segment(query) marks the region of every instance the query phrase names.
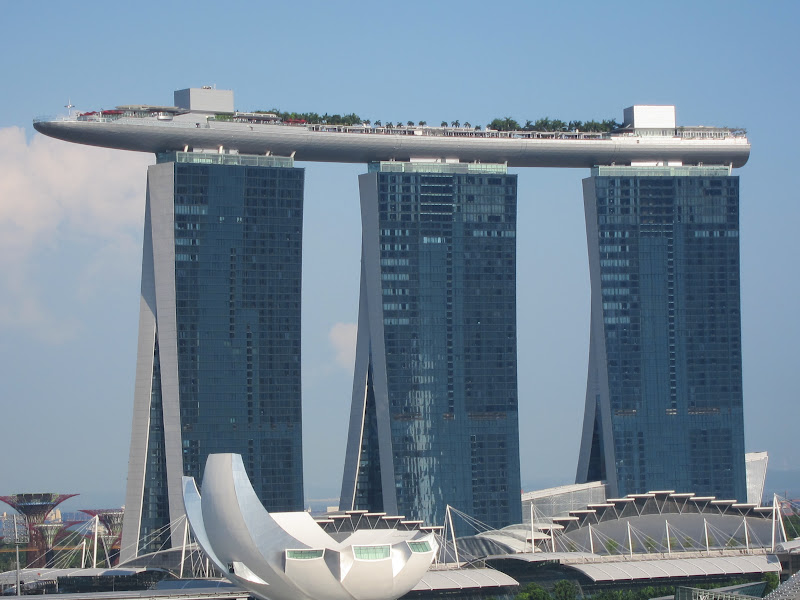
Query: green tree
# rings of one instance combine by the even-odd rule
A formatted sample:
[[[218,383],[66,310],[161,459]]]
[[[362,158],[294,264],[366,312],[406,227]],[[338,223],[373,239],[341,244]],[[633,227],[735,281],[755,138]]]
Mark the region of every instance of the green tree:
[[[678,546],[678,541],[676,537],[670,535],[669,540],[669,545],[670,549],[674,551],[679,549]]]
[[[451,122],[451,126],[455,128],[457,128],[460,126],[460,122],[459,120],[455,120]]]
[[[554,586],[552,595],[555,600],[576,600],[578,591],[577,588],[573,582],[566,580],[559,580]]]
[[[499,131],[516,131],[520,130],[520,126],[518,122],[513,119],[509,117],[505,117],[501,119],[497,118],[493,120],[487,125],[487,129],[491,129]]]
[[[552,596],[540,585],[536,583],[529,583],[522,588],[519,593],[515,596],[515,600],[552,600]]]
[[[423,120],[421,120],[418,122],[418,126],[422,127],[427,125],[427,122]]]
[[[584,122],[584,130],[588,132],[598,132],[602,131],[602,125],[596,121],[592,120],[590,121]]]
[[[784,525],[786,529],[787,533],[787,537],[791,539],[797,539],[800,535],[800,515],[794,514],[784,518]]]
[[[767,584],[765,590],[765,595],[773,591],[780,585],[780,581],[779,576],[773,572],[769,572],[764,574],[764,580]]]
[[[442,127],[447,127],[447,123],[446,121],[442,121],[440,125]]]

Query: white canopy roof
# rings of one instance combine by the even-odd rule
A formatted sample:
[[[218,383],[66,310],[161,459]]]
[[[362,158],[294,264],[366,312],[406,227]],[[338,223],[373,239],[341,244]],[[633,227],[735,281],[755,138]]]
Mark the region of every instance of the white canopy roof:
[[[499,571],[486,568],[474,568],[476,569],[440,570],[429,570],[418,584],[411,591],[450,590],[500,586],[517,586],[518,582],[511,577]]]
[[[780,572],[781,566],[777,557],[773,555],[711,557],[638,561],[604,562],[600,563],[570,564],[569,566],[581,572],[594,581],[627,581],[641,579],[650,579],[715,575],[733,575],[770,572]]]

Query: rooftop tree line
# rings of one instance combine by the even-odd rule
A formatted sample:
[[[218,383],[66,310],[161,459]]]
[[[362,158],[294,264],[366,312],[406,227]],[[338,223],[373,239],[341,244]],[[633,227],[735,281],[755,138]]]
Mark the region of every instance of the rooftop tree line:
[[[582,600],[586,597],[574,582],[569,580],[558,580],[549,590],[536,583],[530,583],[521,587],[513,600]],[[616,589],[608,589],[596,592],[590,596],[591,600],[646,600],[675,594],[675,585],[630,585],[620,586]],[[694,583],[691,587],[702,588],[714,588],[723,585],[734,585],[757,581],[756,577],[738,577],[725,581],[713,583]],[[765,595],[779,586],[779,577],[774,573],[764,573],[761,579],[766,582]]]
[[[528,131],[561,132],[577,131],[588,132],[606,132],[621,128],[621,124],[612,119],[600,121],[581,121],[575,120],[567,122],[558,119],[542,118],[535,121],[528,120],[522,126],[515,120],[509,117],[503,118],[496,118],[487,125],[487,128],[502,131]]]
[[[560,132],[578,131],[587,132],[607,132],[619,128],[623,125],[611,119],[599,121],[592,120],[584,121],[575,120],[566,122],[559,119],[541,118],[535,121],[527,120],[524,125],[509,117],[496,118],[486,125],[487,129],[502,131],[527,131]],[[276,114],[282,121],[304,121],[311,124],[322,124],[352,126],[362,124],[382,127],[427,126],[427,121],[386,122],[363,119],[358,115],[354,113],[343,115],[335,114],[331,115],[326,113],[322,115],[314,112],[287,112],[274,108],[269,111],[255,111]],[[474,126],[469,122],[462,123],[458,120],[440,122],[440,126],[481,130],[481,125]]]

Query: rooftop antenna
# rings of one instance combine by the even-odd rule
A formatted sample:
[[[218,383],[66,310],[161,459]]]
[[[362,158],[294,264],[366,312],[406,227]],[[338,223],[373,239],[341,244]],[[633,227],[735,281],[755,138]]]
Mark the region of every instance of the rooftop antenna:
[[[69,116],[71,116],[72,108],[74,108],[74,105],[71,104],[71,99],[68,99],[68,104],[64,107],[68,109]]]

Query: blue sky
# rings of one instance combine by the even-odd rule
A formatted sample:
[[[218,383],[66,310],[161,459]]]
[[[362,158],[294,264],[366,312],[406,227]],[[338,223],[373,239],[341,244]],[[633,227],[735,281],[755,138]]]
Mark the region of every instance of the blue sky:
[[[769,450],[771,469],[778,474],[796,470],[777,484],[800,496],[796,466],[800,393],[797,386],[800,284],[796,228],[800,215],[795,172],[798,164],[797,113],[800,4],[793,2],[587,2],[221,3],[217,2],[57,3],[3,2],[4,31],[0,43],[3,82],[0,129],[0,495],[26,491],[80,492],[69,506],[118,506],[123,502],[133,391],[146,166],[151,156],[75,146],[35,135],[30,123],[35,116],[62,114],[68,100],[84,111],[135,103],[172,104],[172,90],[205,85],[234,89],[239,110],[268,109],[358,114],[374,121],[466,121],[483,125],[496,117],[622,120],[622,109],[633,104],[676,104],[679,124],[746,127],[754,150],[741,175],[742,322],[747,451]],[[581,188],[585,170],[519,170],[518,318],[522,477],[524,489],[572,482],[575,473],[585,390],[589,324],[589,282]],[[332,498],[339,492],[352,380],[352,347],[357,310],[360,240],[357,176],[365,166],[301,163],[306,169],[303,317],[303,374],[306,496]]]

